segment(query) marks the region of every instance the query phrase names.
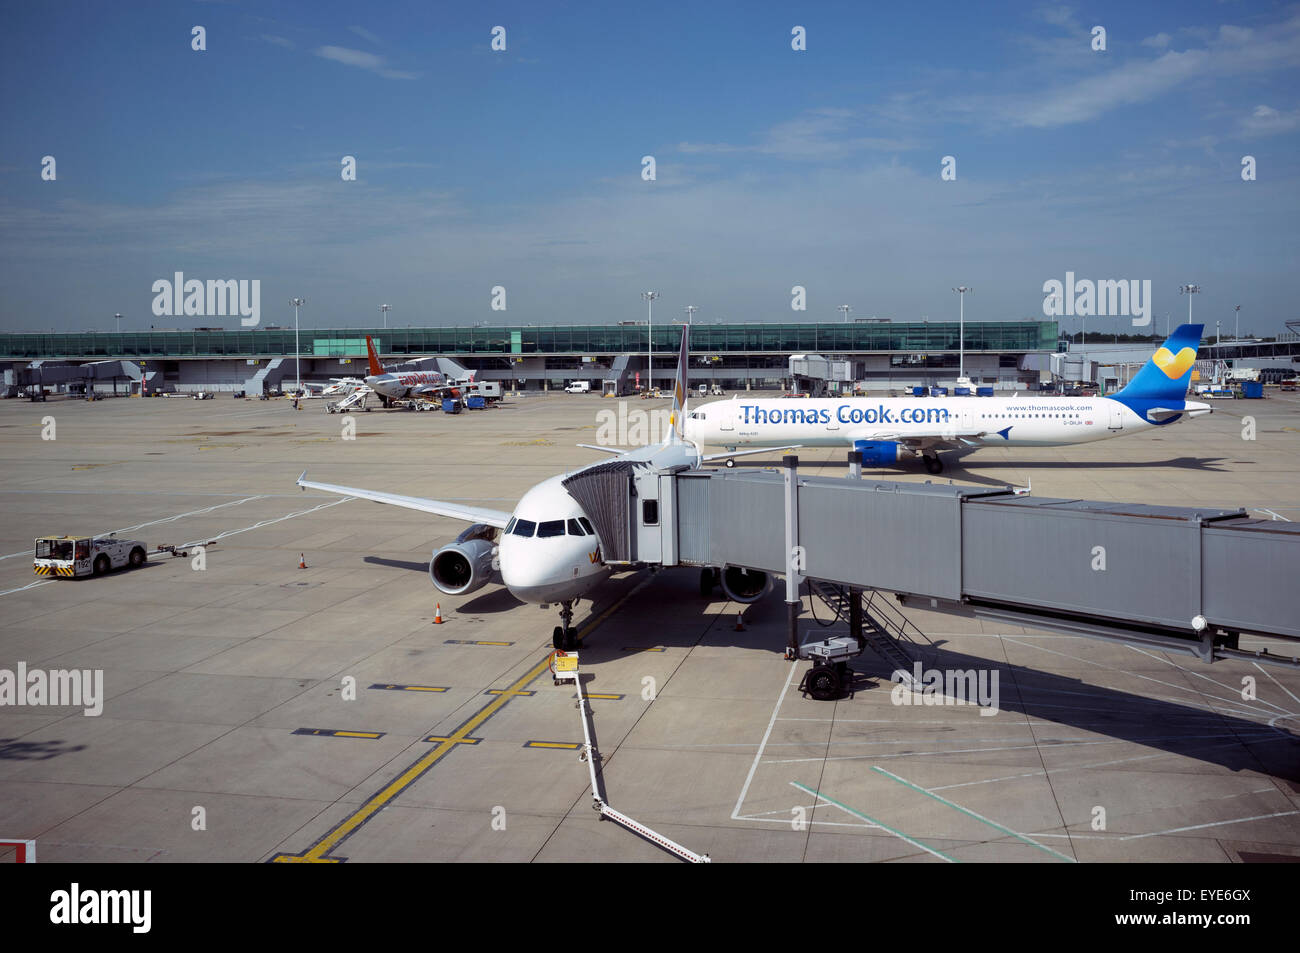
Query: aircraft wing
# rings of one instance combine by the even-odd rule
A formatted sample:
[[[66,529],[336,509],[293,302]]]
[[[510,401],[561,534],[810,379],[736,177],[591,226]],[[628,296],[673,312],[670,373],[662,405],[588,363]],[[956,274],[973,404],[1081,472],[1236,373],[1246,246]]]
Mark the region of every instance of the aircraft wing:
[[[866,433],[855,433],[850,437],[850,442],[861,440],[876,441],[896,441],[915,451],[968,449],[987,445],[985,438],[990,434],[986,431],[975,433],[955,433],[950,429],[945,431],[936,430],[930,433],[901,435],[897,433],[874,432]]]
[[[360,498],[380,503],[398,506],[473,523],[482,523],[502,529],[508,524],[512,514],[502,511],[447,502],[338,485],[305,481],[305,470],[296,483],[301,487],[315,489],[340,495]]]

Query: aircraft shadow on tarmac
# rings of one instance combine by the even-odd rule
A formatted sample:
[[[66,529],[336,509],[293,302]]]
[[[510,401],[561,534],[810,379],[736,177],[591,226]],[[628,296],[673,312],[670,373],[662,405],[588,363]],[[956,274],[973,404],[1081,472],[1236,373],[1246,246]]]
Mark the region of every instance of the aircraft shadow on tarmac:
[[[22,741],[11,738],[0,738],[0,760],[48,760],[63,754],[85,750],[85,745],[69,745],[62,741]]]
[[[1181,694],[1183,675],[1175,669],[1151,674],[1150,695],[1117,690],[1021,665],[1008,664],[944,649],[942,640],[918,653],[924,669],[950,671],[998,672],[998,711],[1014,713],[1234,770],[1253,770],[1293,782],[1300,782],[1300,738],[1285,727],[1274,728],[1266,722],[1285,713],[1263,700],[1243,702],[1229,678],[1224,689],[1206,682],[1187,698],[1200,703],[1201,692],[1221,707],[1217,712],[1163,697]],[[702,636],[690,637],[687,627],[665,627],[655,636],[663,647],[728,646],[769,649],[774,655],[773,664],[783,664],[785,605],[775,593],[745,608],[746,632],[733,630],[734,608],[720,615]],[[849,665],[854,674],[853,691],[891,691],[895,686],[886,663],[869,648]],[[593,633],[583,650],[584,663],[598,676],[601,663],[621,656],[612,620]],[[846,623],[822,628],[805,612],[799,619],[804,639],[825,637],[808,633],[844,634]],[[1174,663],[1222,682],[1218,667],[1175,655]],[[922,697],[914,697],[914,705],[899,706],[898,723],[904,726],[909,718],[928,718]],[[1231,714],[1232,708],[1255,710],[1258,722]],[[682,585],[678,601],[685,610],[690,604],[687,586]],[[1051,739],[1036,731],[1038,747],[1055,747]],[[1300,724],[1300,713],[1294,713],[1284,723],[1292,728]],[[1094,761],[1110,761],[1101,745]],[[692,583],[691,574],[682,572],[683,582]],[[1064,740],[1059,743],[1065,751],[1073,746]],[[819,605],[822,622],[829,621]],[[1111,670],[1128,678],[1124,669]],[[996,715],[979,721],[996,722]],[[604,608],[596,604],[592,616]]]
[[[456,611],[462,614],[503,612],[525,605],[503,586],[498,586],[458,606]],[[371,555],[363,557],[363,562],[368,564],[428,573],[428,562],[390,559]]]
[[[391,559],[369,555],[363,557],[362,561],[368,564],[409,570],[424,573],[428,572],[429,565],[428,561],[411,561]]]

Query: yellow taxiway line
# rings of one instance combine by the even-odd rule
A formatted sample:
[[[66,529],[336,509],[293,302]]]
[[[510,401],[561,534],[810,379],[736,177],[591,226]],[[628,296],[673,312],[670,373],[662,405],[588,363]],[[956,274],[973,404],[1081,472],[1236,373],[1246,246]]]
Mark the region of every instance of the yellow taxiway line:
[[[499,694],[495,696],[435,748],[417,760],[343,821],[301,854],[280,853],[271,859],[277,863],[339,863],[346,859],[326,856],[460,744],[475,744],[479,739],[471,738],[472,733],[513,698],[523,693],[525,687],[549,668],[550,654]],[[584,638],[653,578],[648,576],[580,630],[577,637]]]

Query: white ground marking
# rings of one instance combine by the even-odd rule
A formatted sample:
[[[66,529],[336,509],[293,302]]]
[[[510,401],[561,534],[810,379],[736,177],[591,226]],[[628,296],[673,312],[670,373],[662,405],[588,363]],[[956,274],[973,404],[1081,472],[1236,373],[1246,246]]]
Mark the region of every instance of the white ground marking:
[[[962,749],[909,752],[895,754],[883,753],[816,758],[776,759],[762,762],[766,764],[784,764],[822,761],[861,760],[871,758],[889,758],[1017,750],[1031,748],[1061,749],[1071,747],[1084,747],[1114,744],[1140,743],[1144,741],[1196,740],[1213,739],[1229,737],[1237,739],[1237,743],[1244,743],[1238,731],[1228,735],[1176,735],[1138,739],[1116,738],[1094,741],[1070,741],[1058,743],[1037,742],[1028,744],[970,748]],[[1261,736],[1260,740],[1249,743],[1268,743],[1272,741],[1292,741],[1286,736],[1275,738]],[[937,739],[930,739],[930,743],[937,743]]]
[[[1190,692],[1197,694],[1205,694],[1202,692],[1196,692],[1188,686],[1171,683],[1149,676],[1131,672],[1124,672],[1091,660],[1071,655],[1041,646],[1021,642],[1007,636],[1006,641],[1022,645],[1091,665],[1110,671],[1118,671],[1145,680],[1151,681],[1179,691]],[[1241,700],[1239,694],[1236,698],[1226,699],[1211,695],[1206,695],[1219,701],[1240,704]],[[1260,711],[1258,713],[1267,717],[1273,713]]]
[[[124,533],[172,521],[191,516],[206,514],[225,507],[234,506],[247,502],[264,498],[261,494],[241,499],[214,505],[209,507],[183,513],[106,532],[89,534],[93,536],[105,536],[111,533]],[[12,558],[19,556],[32,556],[32,550],[28,549],[21,552],[0,556],[0,560]]]
[[[942,803],[1016,838],[1064,860],[1073,863],[1078,861],[1074,858],[1063,854],[1041,844],[1029,837],[1004,826],[970,809],[938,796],[931,791],[877,766],[872,769],[910,788],[926,795]]]
[[[1175,752],[1160,752],[1158,753],[1064,767],[1052,768],[1053,773],[1060,773],[1068,771],[1085,770],[1090,768],[1105,767],[1134,762],[1177,756]],[[981,780],[956,783],[947,785],[936,786],[932,791],[937,791],[1009,780],[1015,780],[1046,775],[1047,770],[1039,769],[1030,772]],[[1224,744],[1206,746],[1197,750],[1204,751],[1220,748],[1240,746],[1242,742],[1238,739]],[[1260,793],[1254,791],[1245,793]],[[1275,789],[1261,789],[1270,791]]]
[[[1300,814],[1300,810],[1294,810],[1276,813],[1196,825],[1143,834],[1129,835],[1118,838],[1120,840],[1140,839],[1150,837],[1203,829],[1207,828],[1294,815]]]
[[[24,591],[33,588],[49,584],[55,580],[44,580],[42,581],[33,582],[21,587],[0,592],[0,596],[11,594],[11,593]]]
[[[308,509],[295,512],[277,518],[260,521],[244,528],[227,531],[214,536],[208,536],[197,540],[189,541],[179,545],[184,546],[200,545],[206,542],[211,542],[304,515],[356,499],[352,497],[344,497]]]
[[[1294,700],[1300,703],[1300,699],[1288,689],[1284,686],[1269,672],[1263,668],[1257,663],[1251,663],[1258,669]]]
[[[790,672],[779,696],[774,706],[771,717],[753,762],[743,785],[734,809],[731,815],[731,819],[735,820],[744,819],[739,816],[740,809],[761,759],[771,733],[776,722],[778,713],[791,683],[794,673],[798,666],[791,663]]]
[[[1162,658],[1135,646],[1128,647],[1158,661],[1162,661],[1185,673],[1208,681],[1231,692],[1240,692],[1235,686],[1226,685],[1198,672],[1193,671],[1167,659]],[[1279,705],[1257,697],[1255,701],[1269,706],[1285,713],[1286,709]]]
[[[790,781],[789,784],[826,802],[853,816],[860,818],[881,829],[900,838],[906,842],[950,863],[958,863],[955,859],[932,848],[906,835],[899,831],[889,827],[861,812],[840,803],[798,782]]]

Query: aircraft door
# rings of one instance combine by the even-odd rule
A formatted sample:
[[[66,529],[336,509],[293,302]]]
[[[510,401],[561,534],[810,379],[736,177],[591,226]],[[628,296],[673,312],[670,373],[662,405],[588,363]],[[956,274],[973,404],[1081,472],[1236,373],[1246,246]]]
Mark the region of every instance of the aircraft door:
[[[735,408],[730,401],[720,408],[720,416],[719,427],[721,431],[734,431],[735,427]]]
[[[1113,431],[1122,429],[1123,425],[1122,418],[1122,410],[1121,406],[1112,401],[1109,410],[1109,421],[1108,428]]]

